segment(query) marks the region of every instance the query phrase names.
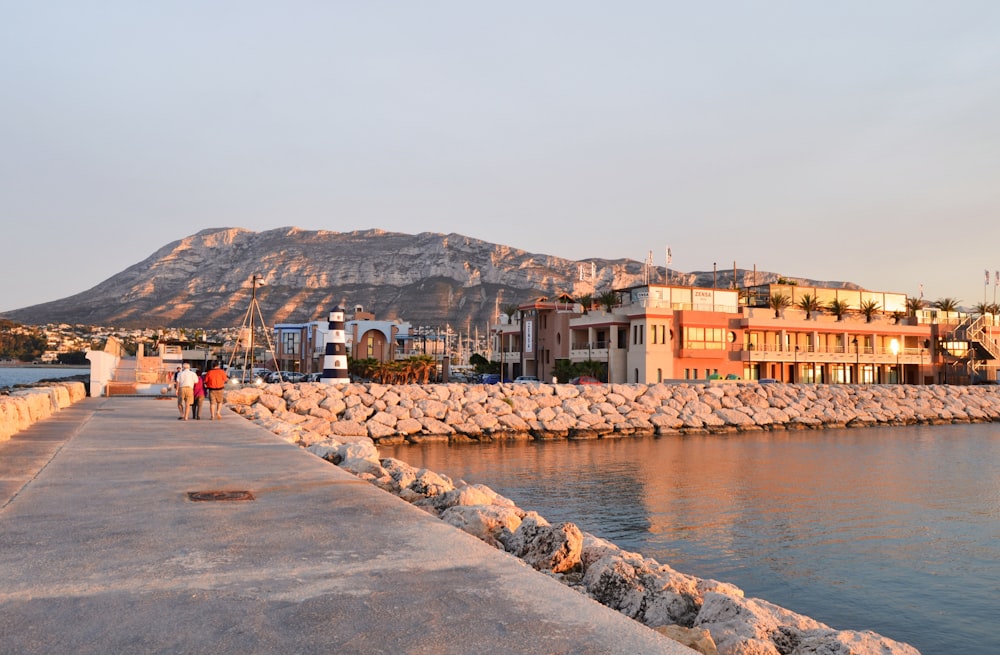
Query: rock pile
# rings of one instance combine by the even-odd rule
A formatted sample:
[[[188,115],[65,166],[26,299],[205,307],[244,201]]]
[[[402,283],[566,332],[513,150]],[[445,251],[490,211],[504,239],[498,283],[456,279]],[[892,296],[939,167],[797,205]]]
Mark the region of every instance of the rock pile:
[[[329,437],[369,437],[378,445],[430,439],[468,440],[569,438],[576,439],[692,433],[991,421],[1000,420],[1000,386],[895,385],[677,384],[587,386],[536,384],[464,385],[405,385],[353,384],[341,387],[328,384],[286,384],[227,391],[227,402],[235,410],[304,446]]]
[[[0,395],[0,441],[8,440],[16,433],[86,397],[86,389],[83,382],[55,382],[47,385],[15,390],[6,395]]]
[[[1000,416],[1000,395],[994,389],[963,387],[847,387],[791,385],[617,385],[595,388],[547,385],[391,387],[379,385],[351,385],[345,388],[286,384],[227,392],[229,407],[317,455],[394,494],[599,601],[707,655],[919,655],[915,648],[868,631],[841,631],[758,598],[749,598],[735,585],[690,576],[584,532],[571,522],[556,526],[482,485],[465,483],[391,458],[380,458],[375,440],[537,438],[590,438],[624,434],[664,434],[690,432],[994,420]]]

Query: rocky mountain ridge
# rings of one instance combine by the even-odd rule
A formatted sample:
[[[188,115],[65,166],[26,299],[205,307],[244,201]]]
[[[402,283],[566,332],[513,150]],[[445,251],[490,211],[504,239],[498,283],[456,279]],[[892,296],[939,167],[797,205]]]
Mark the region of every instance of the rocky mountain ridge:
[[[653,282],[666,280],[664,267],[649,267],[634,259],[590,259],[577,261],[533,253],[456,234],[423,233],[412,235],[375,229],[349,232],[311,231],[288,227],[258,232],[233,227],[207,229],[164,246],[150,256],[88,290],[63,299],[6,312],[4,317],[27,324],[65,323],[135,327],[229,327],[243,324],[257,277],[256,297],[265,323],[323,321],[331,308],[341,303],[351,311],[358,304],[381,319],[404,319],[416,325],[482,326],[495,319],[497,308],[542,296],[555,297],[563,293],[578,297],[643,283],[647,274]],[[671,284],[728,288],[735,271],[683,273],[670,270]],[[736,270],[737,284],[775,282],[777,274]],[[798,279],[798,283],[819,286],[856,287],[848,283]]]

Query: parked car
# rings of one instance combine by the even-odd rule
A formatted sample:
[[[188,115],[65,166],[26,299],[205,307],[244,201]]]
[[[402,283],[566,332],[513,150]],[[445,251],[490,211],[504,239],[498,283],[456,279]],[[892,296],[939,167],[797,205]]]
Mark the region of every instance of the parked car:
[[[314,372],[306,375],[304,381],[307,382],[319,382],[322,378],[322,372]]]
[[[514,379],[514,383],[531,384],[537,384],[541,381],[535,376],[521,375],[523,376],[518,376]]]
[[[759,385],[760,384],[774,384],[779,383],[779,380],[771,378],[763,378],[758,380]]]
[[[595,377],[587,375],[583,375],[571,379],[569,384],[582,385],[599,385],[603,384],[600,380]]]
[[[500,374],[495,374],[489,373],[482,375],[481,382],[484,384],[498,384],[500,381]]]

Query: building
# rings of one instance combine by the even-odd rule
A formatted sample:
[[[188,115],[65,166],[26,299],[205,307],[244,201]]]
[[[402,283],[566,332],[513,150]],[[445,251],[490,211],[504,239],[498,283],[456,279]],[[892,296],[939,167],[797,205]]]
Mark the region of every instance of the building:
[[[500,362],[505,379],[526,374],[549,380],[563,361],[578,365],[585,362],[611,382],[644,383],[725,378],[809,383],[918,384],[995,383],[1000,381],[1000,320],[991,314],[979,316],[928,309],[909,311],[906,294],[784,285],[763,285],[740,290],[650,284],[615,290],[616,303],[608,308],[583,307],[566,296],[552,302],[543,297],[519,306],[516,315],[493,326],[494,361]]]
[[[407,358],[413,354],[419,354],[409,323],[397,320],[376,320],[374,314],[367,312],[360,305],[355,307],[353,318],[345,323],[345,338],[347,353],[353,360],[374,359],[381,362]],[[275,360],[279,370],[307,373],[322,372],[328,323],[324,320],[305,323],[283,323],[274,325]]]

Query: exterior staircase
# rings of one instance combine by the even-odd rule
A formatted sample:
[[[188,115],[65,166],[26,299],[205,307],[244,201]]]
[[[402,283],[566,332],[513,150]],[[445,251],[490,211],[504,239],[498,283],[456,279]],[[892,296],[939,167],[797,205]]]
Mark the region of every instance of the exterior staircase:
[[[969,347],[966,356],[968,367],[971,375],[975,375],[990,367],[990,362],[995,368],[1000,360],[1000,349],[987,335],[985,327],[993,321],[993,316],[982,315],[974,317],[970,317],[958,325],[952,333],[954,340],[967,342]],[[976,353],[983,353],[989,357],[976,357]]]

